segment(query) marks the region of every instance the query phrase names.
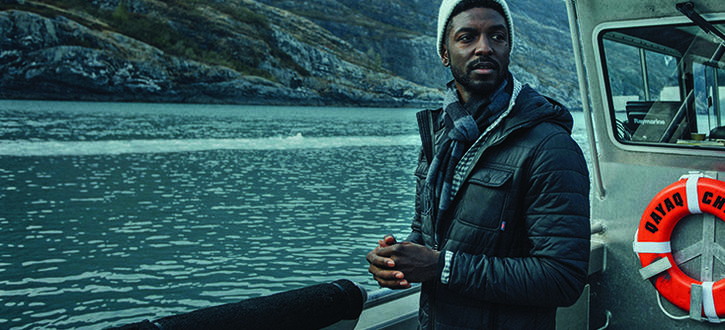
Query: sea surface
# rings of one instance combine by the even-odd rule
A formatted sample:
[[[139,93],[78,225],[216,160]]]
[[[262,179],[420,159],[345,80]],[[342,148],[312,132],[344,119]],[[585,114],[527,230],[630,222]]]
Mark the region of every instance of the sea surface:
[[[371,291],[378,287],[368,274],[364,256],[386,232],[405,238],[413,211],[414,169],[419,147],[414,109],[278,107],[214,105],[20,101],[0,100],[0,329],[98,329],[141,321],[345,278],[356,282]],[[574,137],[588,154],[582,113],[575,113]]]

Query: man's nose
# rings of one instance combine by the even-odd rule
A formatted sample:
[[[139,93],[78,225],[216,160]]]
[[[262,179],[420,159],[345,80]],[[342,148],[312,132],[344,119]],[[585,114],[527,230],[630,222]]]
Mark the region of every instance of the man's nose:
[[[490,41],[488,40],[486,35],[481,35],[478,39],[475,50],[475,55],[481,56],[484,55],[491,55],[493,52],[493,48],[490,47]]]

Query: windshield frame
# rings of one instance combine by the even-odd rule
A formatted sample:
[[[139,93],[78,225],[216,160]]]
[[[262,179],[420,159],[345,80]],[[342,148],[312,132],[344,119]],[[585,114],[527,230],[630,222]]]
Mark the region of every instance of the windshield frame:
[[[613,95],[607,63],[604,41],[606,33],[624,29],[670,26],[674,28],[686,26],[700,31],[699,36],[705,33],[687,17],[683,15],[669,17],[650,19],[633,20],[601,23],[594,28],[592,35],[594,57],[597,68],[593,72],[602,72],[597,77],[602,97],[601,101],[603,106],[607,137],[615,147],[628,151],[653,152],[653,148],[658,152],[672,154],[690,154],[694,152],[716,155],[725,150],[725,144],[717,146],[709,145],[695,145],[664,142],[626,141],[618,137]],[[725,14],[709,15],[701,16],[713,24],[722,26],[725,22]],[[681,100],[685,100],[687,96],[680,80]],[[673,53],[660,48],[660,54],[674,55]],[[725,63],[725,57],[719,61]],[[678,74],[678,78],[682,78],[682,74]],[[720,109],[721,115],[725,109]],[[678,57],[678,66],[680,65]]]

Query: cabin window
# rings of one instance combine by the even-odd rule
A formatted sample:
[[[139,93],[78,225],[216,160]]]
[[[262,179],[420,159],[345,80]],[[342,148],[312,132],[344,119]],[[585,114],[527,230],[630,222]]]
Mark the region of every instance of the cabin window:
[[[698,26],[678,24],[611,29],[601,32],[599,41],[612,122],[611,127],[616,138],[620,143],[678,147],[725,148],[725,64],[723,57],[725,50],[725,41],[706,33]],[[712,22],[719,30],[725,30],[724,24]]]

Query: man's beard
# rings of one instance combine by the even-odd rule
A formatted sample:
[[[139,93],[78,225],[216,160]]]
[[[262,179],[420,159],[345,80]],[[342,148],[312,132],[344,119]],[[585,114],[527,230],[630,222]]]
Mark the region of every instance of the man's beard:
[[[494,93],[505,79],[507,70],[507,65],[502,65],[491,59],[487,59],[487,62],[495,63],[495,71],[497,75],[494,81],[489,80],[483,81],[473,81],[470,74],[472,72],[479,61],[475,61],[470,63],[466,66],[465,71],[459,70],[457,66],[451,65],[450,68],[452,74],[456,82],[472,95],[490,96],[490,94]]]

